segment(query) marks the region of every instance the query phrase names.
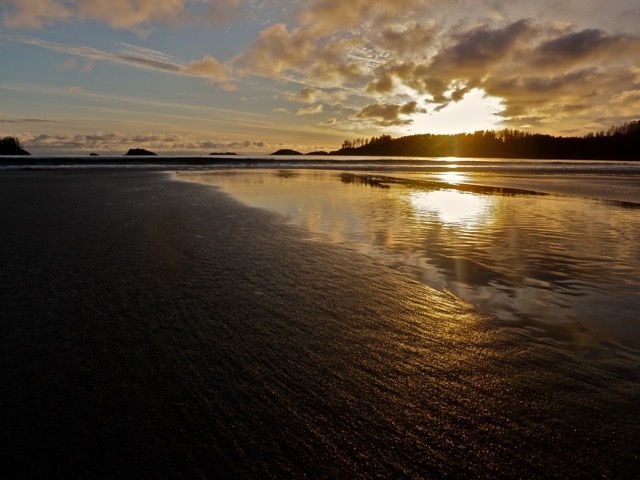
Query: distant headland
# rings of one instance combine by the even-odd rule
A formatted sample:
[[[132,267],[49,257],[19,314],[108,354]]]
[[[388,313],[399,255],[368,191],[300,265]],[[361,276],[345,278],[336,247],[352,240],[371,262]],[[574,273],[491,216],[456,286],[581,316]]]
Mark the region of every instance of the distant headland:
[[[422,157],[468,157],[493,158],[583,159],[640,160],[640,121],[633,121],[604,131],[588,134],[582,137],[560,137],[526,132],[510,129],[477,131],[473,133],[451,134],[420,134],[396,138],[386,135],[365,139],[345,140],[339,150],[332,151],[330,155],[351,156],[399,156]]]
[[[316,156],[325,155],[329,155],[329,152],[323,151],[314,151],[304,154],[298,151],[291,149],[280,149],[270,155],[312,155]]]
[[[300,152],[292,149],[280,149],[270,155],[304,155]]]
[[[30,153],[23,149],[18,139],[14,137],[4,137],[0,142],[0,155],[11,156],[21,156],[30,155]]]
[[[138,148],[131,148],[133,149],[129,149],[125,156],[157,156],[157,154],[153,152],[144,149]]]

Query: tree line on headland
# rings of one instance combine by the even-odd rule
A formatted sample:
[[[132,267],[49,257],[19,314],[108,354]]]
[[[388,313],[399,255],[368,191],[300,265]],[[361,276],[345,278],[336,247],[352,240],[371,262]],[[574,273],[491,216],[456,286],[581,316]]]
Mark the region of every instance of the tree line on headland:
[[[524,158],[595,159],[640,160],[640,121],[633,121],[598,133],[590,133],[581,137],[560,137],[532,133],[509,129],[497,130],[483,130],[472,133],[447,134],[420,134],[396,138],[386,135],[365,139],[345,140],[340,149],[330,153],[336,155],[442,157]]]

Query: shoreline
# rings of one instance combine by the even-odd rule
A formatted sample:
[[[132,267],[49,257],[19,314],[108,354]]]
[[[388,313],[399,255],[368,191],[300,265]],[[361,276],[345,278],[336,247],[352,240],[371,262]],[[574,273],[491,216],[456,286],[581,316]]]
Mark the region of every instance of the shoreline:
[[[264,170],[282,169],[344,171],[356,176],[377,175],[389,178],[391,182],[415,182],[415,186],[436,182],[446,188],[481,193],[492,193],[481,189],[507,189],[514,193],[538,193],[571,196],[583,196],[597,200],[614,202],[634,209],[640,202],[640,161],[554,159],[556,160],[522,159],[419,158],[411,157],[338,157],[334,158],[301,156],[293,159],[289,156],[215,156],[183,157],[16,157],[0,158],[0,173],[7,171],[45,171],[49,170],[110,171],[168,171],[201,172],[233,169]]]

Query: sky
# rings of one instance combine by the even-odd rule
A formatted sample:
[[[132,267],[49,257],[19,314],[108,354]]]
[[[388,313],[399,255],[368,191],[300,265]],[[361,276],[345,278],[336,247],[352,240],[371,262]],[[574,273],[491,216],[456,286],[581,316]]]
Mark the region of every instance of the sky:
[[[17,136],[28,151],[37,154],[123,153],[130,148],[147,148],[157,152],[206,154],[211,152],[268,153],[283,147],[305,152],[338,149],[344,140],[383,135],[399,136],[423,133],[457,133],[506,128],[563,136],[584,135],[640,118],[640,4],[635,0],[329,0],[0,0],[0,136]]]

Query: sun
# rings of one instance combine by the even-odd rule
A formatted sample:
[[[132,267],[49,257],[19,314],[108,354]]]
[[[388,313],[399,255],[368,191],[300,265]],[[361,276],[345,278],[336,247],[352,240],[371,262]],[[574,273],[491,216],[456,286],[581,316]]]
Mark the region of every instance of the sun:
[[[503,103],[500,98],[490,96],[480,89],[472,89],[460,102],[453,102],[440,111],[432,111],[422,114],[418,114],[413,117],[414,122],[411,128],[412,133],[423,133],[446,134],[468,133],[480,130],[500,129],[500,118],[497,114],[504,109]]]

